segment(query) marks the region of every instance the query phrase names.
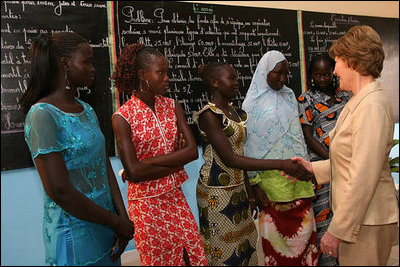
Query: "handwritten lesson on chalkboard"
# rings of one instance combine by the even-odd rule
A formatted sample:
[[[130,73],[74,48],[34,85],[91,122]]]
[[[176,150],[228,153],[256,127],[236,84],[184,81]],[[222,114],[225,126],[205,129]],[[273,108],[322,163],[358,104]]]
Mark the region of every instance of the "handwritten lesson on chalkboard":
[[[111,119],[112,109],[111,84],[109,80],[110,72],[109,48],[107,25],[107,7],[106,2],[62,1],[3,1],[1,12],[2,16],[1,43],[1,146],[2,153],[1,170],[34,166],[24,138],[23,128],[24,124],[24,116],[20,109],[18,102],[27,87],[29,76],[29,48],[33,38],[40,33],[52,33],[62,31],[70,31],[79,33],[87,39],[93,48],[94,52],[94,66],[96,70],[96,80],[90,88],[79,88],[77,96],[92,106],[95,110],[99,120],[100,126],[106,138],[108,154],[115,155]]]
[[[100,122],[100,126],[106,138],[107,152],[109,156],[116,156],[111,116],[115,109],[129,99],[130,95],[119,93],[110,79],[116,59],[125,45],[139,42],[157,49],[165,55],[169,63],[170,88],[166,95],[180,102],[185,111],[187,121],[198,140],[198,130],[192,120],[192,114],[208,102],[208,93],[197,74],[197,67],[202,64],[219,61],[227,62],[233,65],[237,71],[240,91],[237,98],[233,100],[234,104],[241,106],[257,64],[263,54],[270,50],[281,50],[289,62],[289,72],[288,86],[298,95],[305,90],[304,74],[307,62],[312,54],[328,50],[333,41],[342,35],[354,24],[368,24],[375,28],[381,35],[383,42],[389,44],[392,53],[397,53],[398,66],[398,19],[392,19],[276,9],[161,1],[2,1],[1,6],[2,21],[1,36],[1,111],[2,170],[6,170],[34,166],[23,136],[24,118],[17,103],[27,88],[29,76],[29,49],[32,38],[41,33],[51,33],[59,31],[73,31],[87,38],[94,50],[94,65],[96,69],[95,83],[87,88],[79,88],[77,96],[91,105],[95,110]]]
[[[302,11],[302,19],[304,46],[304,50],[306,62],[306,66],[313,55],[322,52],[327,52],[335,40],[339,38],[345,34],[350,27],[357,25],[369,25],[377,31],[383,43],[383,47],[385,52],[385,59],[383,69],[381,75],[381,81],[383,86],[393,101],[393,108],[395,117],[395,121],[399,122],[399,31],[399,20],[394,18],[381,18],[365,16],[360,16],[337,14],[310,12]]]
[[[297,11],[291,11],[215,5],[184,4],[175,2],[134,2],[115,2],[115,26],[117,51],[119,55],[123,47],[127,44],[140,42],[157,49],[167,57],[169,64],[170,87],[167,96],[179,101],[186,113],[186,120],[198,138],[198,130],[192,119],[192,114],[208,102],[208,93],[197,73],[197,68],[200,64],[222,61],[232,64],[237,71],[240,91],[237,98],[233,100],[234,104],[240,106],[244,98],[259,60],[267,51],[275,49],[283,52],[288,60],[290,70],[288,84],[299,96],[301,92],[300,81],[300,71],[297,22]],[[122,104],[128,99],[129,95],[121,94],[120,99]]]

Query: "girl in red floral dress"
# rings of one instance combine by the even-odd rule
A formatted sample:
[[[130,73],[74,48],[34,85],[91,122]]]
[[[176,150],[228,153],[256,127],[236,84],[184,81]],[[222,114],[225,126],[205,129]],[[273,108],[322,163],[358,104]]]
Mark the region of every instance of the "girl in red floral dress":
[[[196,222],[184,196],[181,186],[188,178],[183,166],[198,157],[197,146],[193,135],[185,119],[183,109],[177,101],[162,96],[169,89],[168,63],[165,57],[155,49],[145,47],[141,44],[127,45],[119,57],[113,77],[119,90],[127,92],[133,92],[132,97],[113,114],[112,121],[113,128],[116,138],[118,152],[124,168],[123,179],[128,181],[128,203],[129,217],[135,224],[135,233],[134,238],[137,249],[140,254],[141,265],[175,266],[184,265],[208,265]],[[178,148],[178,133],[181,133],[181,144]]]

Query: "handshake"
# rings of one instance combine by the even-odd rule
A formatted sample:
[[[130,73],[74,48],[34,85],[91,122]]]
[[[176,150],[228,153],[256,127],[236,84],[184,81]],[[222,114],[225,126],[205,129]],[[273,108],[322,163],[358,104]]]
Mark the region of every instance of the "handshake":
[[[286,175],[289,180],[290,178],[290,182],[294,182],[298,180],[303,181],[311,181],[315,184],[316,183],[314,174],[311,162],[308,161],[301,157],[294,157],[291,159],[283,160],[282,167],[282,172],[283,170],[282,176]]]
[[[295,157],[291,159],[280,160],[280,170],[282,171],[281,175],[284,176],[292,182],[296,182],[297,180],[304,181],[312,181],[316,186],[316,182],[311,163],[307,161],[301,157]],[[250,206],[253,211],[253,217],[257,219],[257,205],[260,209],[264,209],[269,206],[270,201],[269,200],[266,193],[256,184],[255,184],[248,188]]]

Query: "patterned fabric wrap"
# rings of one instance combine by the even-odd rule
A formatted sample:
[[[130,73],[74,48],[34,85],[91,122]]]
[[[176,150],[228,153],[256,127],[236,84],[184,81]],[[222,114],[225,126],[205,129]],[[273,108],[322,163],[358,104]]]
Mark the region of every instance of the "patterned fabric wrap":
[[[135,243],[140,254],[141,266],[184,266],[183,253],[183,247],[188,253],[191,266],[208,266],[206,257],[199,233],[198,227],[181,188],[181,186],[157,197],[139,199],[141,200],[128,201],[128,207],[129,215],[135,225],[135,233],[134,237]]]
[[[131,128],[131,133],[132,141],[135,147],[138,160],[143,160],[149,158],[174,152],[177,148],[178,135],[175,110],[175,100],[161,96],[156,96],[155,101],[155,113],[143,102],[132,94],[132,97],[114,113],[122,116],[127,121]],[[157,196],[167,192],[183,184],[188,178],[187,173],[183,169],[157,180],[145,181],[137,183],[129,182],[127,199],[132,200]]]
[[[260,212],[259,223],[261,237],[264,256],[264,262],[266,266],[317,266],[318,262],[318,250],[316,246],[316,230],[314,222],[314,214],[311,205],[311,198],[306,199],[299,199],[289,203],[282,203],[270,202],[269,206]]]
[[[93,109],[86,103],[77,99],[84,109],[81,113],[67,113],[48,103],[37,103],[32,106],[26,117],[24,130],[25,138],[34,159],[41,154],[46,154],[54,152],[60,152],[64,158],[70,181],[74,187],[91,200],[105,209],[115,213],[108,181],[105,146],[105,139],[99,127],[97,117]],[[113,242],[114,231],[111,227],[78,219],[64,210],[51,199],[44,190],[43,234],[45,249],[45,262],[51,265],[59,264],[76,265],[88,265],[109,256]]]
[[[329,200],[329,196],[330,184],[325,184],[323,185],[318,185],[315,189],[315,197],[312,201],[312,205],[315,216],[315,220],[317,232],[317,246],[319,250],[320,244],[322,236],[324,235],[328,228],[333,217],[333,213],[330,206]],[[330,255],[321,253],[319,257],[318,266],[339,266],[338,259]]]
[[[238,266],[257,265],[256,242],[257,244],[257,230],[251,212],[247,193],[244,182],[244,174],[242,170],[235,169],[225,166],[214,149],[211,144],[207,143],[207,138],[204,132],[200,132],[205,141],[203,149],[203,157],[205,161],[201,169],[196,192],[200,222],[200,232],[202,237],[207,258],[210,265],[217,266]],[[229,141],[235,154],[242,156],[246,132],[245,123],[248,115],[241,109],[235,109],[241,119],[239,123],[227,118],[223,112],[212,103],[208,103],[203,109],[193,115],[193,120],[198,124],[198,118],[201,113],[208,109],[221,116],[222,121],[224,126],[223,130]]]
[[[300,118],[301,124],[311,126],[313,129],[313,137],[326,147],[325,148],[329,151],[330,140],[329,133],[335,126],[340,113],[350,97],[346,91],[338,91],[335,96],[333,105],[329,105],[327,102],[331,97],[323,92],[318,90],[313,91],[309,90],[298,97]],[[317,239],[318,249],[320,246],[320,240],[327,230],[332,219],[333,215],[329,202],[329,193],[330,187],[329,183],[324,185],[318,185],[315,189],[315,197],[312,202],[315,217],[317,233]],[[326,254],[321,254],[318,264],[320,266],[339,266],[338,259]],[[324,159],[308,148],[308,150],[310,157],[310,161],[316,161]]]
[[[348,101],[350,97],[345,91],[340,91],[336,93],[333,105],[329,105],[327,102],[331,97],[323,92],[317,90],[314,92],[309,90],[298,97],[300,124],[311,126],[313,129],[313,137],[326,147],[326,149],[329,150],[330,141],[329,134],[336,124],[337,119],[343,108]],[[316,161],[322,159],[319,155],[315,153],[308,148],[308,151],[311,161]]]

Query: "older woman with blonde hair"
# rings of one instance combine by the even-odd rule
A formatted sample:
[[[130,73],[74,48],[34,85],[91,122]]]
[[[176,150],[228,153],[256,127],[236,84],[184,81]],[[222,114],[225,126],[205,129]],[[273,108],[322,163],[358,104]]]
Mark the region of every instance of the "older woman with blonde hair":
[[[317,184],[331,183],[330,201],[334,215],[327,231],[321,239],[321,249],[323,253],[338,257],[340,265],[375,265],[382,266],[386,265],[398,230],[399,212],[395,186],[392,178],[388,160],[393,141],[394,121],[392,105],[384,90],[376,79],[380,77],[385,56],[381,40],[377,32],[368,26],[354,26],[342,37],[337,40],[329,50],[330,56],[335,58],[336,64],[334,73],[339,79],[341,88],[352,92],[353,96],[346,105],[340,115],[336,125],[330,133],[330,158],[323,161],[309,162],[301,158],[293,158],[315,174]]]

